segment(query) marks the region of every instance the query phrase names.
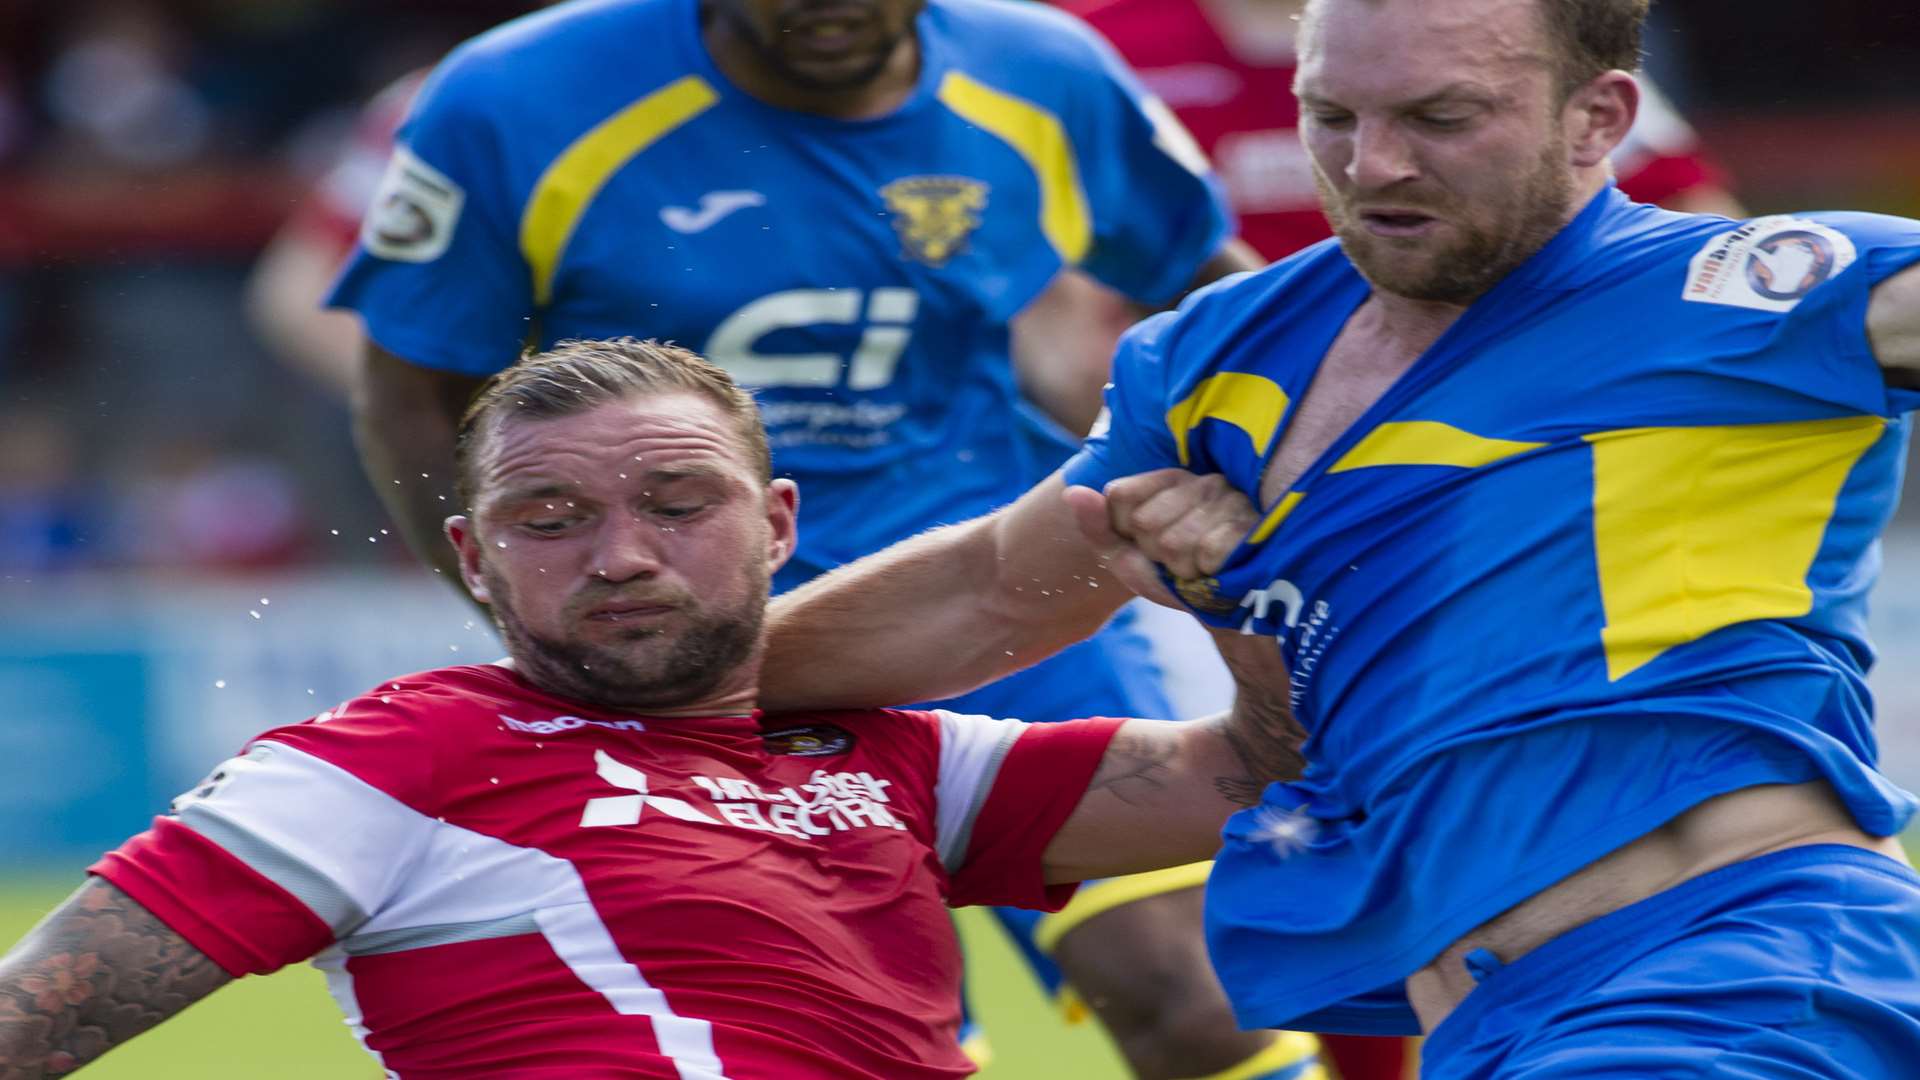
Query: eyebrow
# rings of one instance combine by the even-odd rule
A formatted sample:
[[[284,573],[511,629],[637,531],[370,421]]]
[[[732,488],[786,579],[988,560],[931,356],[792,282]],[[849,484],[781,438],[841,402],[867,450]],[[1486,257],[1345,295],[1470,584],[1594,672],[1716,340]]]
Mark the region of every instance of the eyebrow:
[[[644,479],[665,483],[683,480],[719,477],[725,475],[725,470],[719,466],[702,462],[686,462],[665,465],[645,470],[641,475]],[[499,494],[498,501],[502,503],[516,503],[541,499],[577,497],[579,491],[573,486],[564,482],[550,481],[527,487],[508,488]]]
[[[1482,86],[1468,82],[1456,82],[1412,101],[1401,104],[1395,107],[1402,110],[1422,108],[1455,99],[1471,99],[1478,102],[1489,101],[1495,96]],[[1295,95],[1300,103],[1309,107],[1345,108],[1336,102],[1316,94],[1309,90],[1300,90]]]

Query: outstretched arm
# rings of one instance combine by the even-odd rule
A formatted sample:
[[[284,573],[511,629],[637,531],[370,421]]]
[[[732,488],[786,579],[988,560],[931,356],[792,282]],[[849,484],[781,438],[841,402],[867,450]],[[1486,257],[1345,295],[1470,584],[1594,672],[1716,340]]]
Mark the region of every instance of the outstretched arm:
[[[92,878],[0,960],[0,1080],[31,1080],[69,1074],[119,1044],[166,1020],[229,981],[232,977],[138,903],[106,881]]]
[[[1032,664],[1095,632],[1131,594],[1104,567],[1061,496],[1065,483],[1057,474],[994,514],[922,535],[828,574],[775,601],[768,613],[768,649],[761,677],[761,704],[769,710],[880,706],[955,695]]]
[[[1116,735],[1082,802],[1047,850],[1047,870],[1053,882],[1134,872],[1209,858],[1218,848],[1220,827],[1234,810],[1257,803],[1266,783],[1300,776],[1304,733],[1290,712],[1290,682],[1283,660],[1271,639],[1212,629],[1215,645],[1236,682],[1236,698],[1230,714],[1186,723],[1131,721]],[[1259,516],[1249,501],[1222,478],[1166,469],[1118,479],[1101,491],[1073,488],[1064,496],[1087,542],[1132,590],[1170,606],[1178,606],[1157,577],[1162,566],[1177,580],[1204,578],[1216,572]]]
[[[1874,288],[1867,315],[1868,336],[1875,354],[1890,384],[1920,390],[1920,265],[1909,267],[1887,279]]]

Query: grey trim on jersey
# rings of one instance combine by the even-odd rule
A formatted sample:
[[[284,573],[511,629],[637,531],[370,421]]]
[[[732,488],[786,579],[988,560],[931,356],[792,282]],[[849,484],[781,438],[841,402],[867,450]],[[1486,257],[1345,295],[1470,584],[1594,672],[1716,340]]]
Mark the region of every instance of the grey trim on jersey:
[[[352,936],[339,942],[338,947],[349,956],[376,955],[457,943],[543,933],[531,911],[494,920],[404,928]]]
[[[367,921],[368,916],[344,890],[311,866],[202,803],[196,802],[183,807],[177,816],[180,822],[219,846],[237,859],[298,899],[331,928],[336,938],[343,937]]]
[[[949,873],[958,870],[965,858],[977,816],[994,785],[1005,758],[1029,724],[1015,720],[999,720],[935,710],[943,725],[939,777],[936,786],[936,808],[937,856]]]

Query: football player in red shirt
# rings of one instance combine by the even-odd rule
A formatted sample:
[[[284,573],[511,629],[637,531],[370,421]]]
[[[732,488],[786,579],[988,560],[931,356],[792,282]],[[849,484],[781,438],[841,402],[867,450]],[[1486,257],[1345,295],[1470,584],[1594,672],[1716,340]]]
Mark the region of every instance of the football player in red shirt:
[[[1240,223],[1240,235],[1268,259],[1277,260],[1332,235],[1320,210],[1306,153],[1298,138],[1298,107],[1292,93],[1295,64],[1295,36],[1305,0],[1068,0],[1060,5],[1081,16],[1110,40],[1147,86],[1178,117],[1215,164]],[[1643,78],[1643,101],[1637,123],[1613,158],[1620,188],[1633,199],[1689,212],[1711,212],[1743,216],[1718,167],[1706,156],[1694,131]]]
[[[498,375],[466,413],[456,463],[466,514],[446,522],[468,588],[493,611],[512,659],[403,676],[306,722],[269,731],[175,802],[171,813],[90,868],[93,878],[0,961],[0,1077],[66,1074],[236,977],[316,957],[353,1029],[391,1077],[644,1077],[665,1080],[917,1080],[973,1072],[955,1040],[960,959],[944,907],[980,903],[1059,907],[1083,878],[1136,872],[1208,858],[1226,817],[1263,784],[1236,753],[1224,717],[1180,723],[1099,718],[1048,725],[907,710],[761,715],[755,708],[768,580],[795,542],[796,487],[773,478],[755,403],[718,369],[673,346],[627,340],[564,344]]]

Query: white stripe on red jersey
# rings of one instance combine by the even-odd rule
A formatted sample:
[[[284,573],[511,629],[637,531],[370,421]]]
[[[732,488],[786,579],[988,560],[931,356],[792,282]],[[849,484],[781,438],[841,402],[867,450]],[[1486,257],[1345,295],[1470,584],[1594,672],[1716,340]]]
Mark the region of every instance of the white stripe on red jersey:
[[[554,1075],[718,1080],[957,1077],[972,1070],[955,1045],[959,960],[943,900],[1057,906],[1071,892],[1043,883],[1040,853],[1077,803],[1118,721],[1033,726],[951,714],[893,711],[644,721],[548,696],[500,667],[478,666],[412,675],[307,723],[270,732],[176,803],[177,812],[94,867],[232,973],[268,970],[316,954],[351,1025],[394,1078]]]

